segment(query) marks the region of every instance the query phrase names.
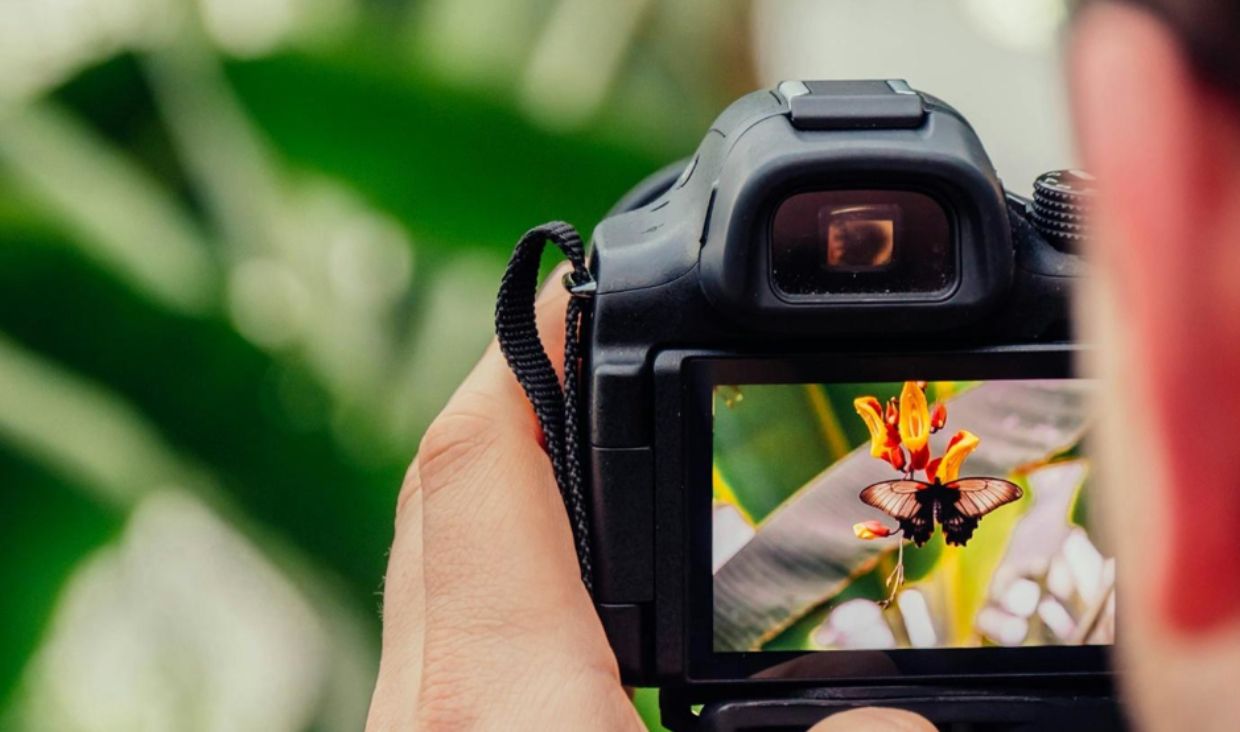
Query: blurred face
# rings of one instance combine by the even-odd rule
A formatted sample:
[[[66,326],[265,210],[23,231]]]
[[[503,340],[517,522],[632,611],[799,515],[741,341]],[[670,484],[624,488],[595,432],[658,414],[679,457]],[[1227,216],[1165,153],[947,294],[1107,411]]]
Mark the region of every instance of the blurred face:
[[[1195,78],[1174,38],[1154,18],[1118,4],[1099,3],[1080,18],[1072,44],[1071,73],[1078,138],[1087,167],[1100,178],[1096,239],[1089,255],[1097,267],[1080,306],[1087,337],[1100,347],[1094,368],[1105,380],[1099,450],[1123,597],[1119,640],[1127,695],[1144,729],[1232,729],[1240,715],[1240,696],[1232,688],[1240,672],[1240,451],[1240,273],[1240,117],[1236,103]]]
[[[894,239],[894,222],[889,219],[854,218],[830,222],[828,238],[828,265],[832,267],[847,267],[865,269],[881,268],[891,262]]]

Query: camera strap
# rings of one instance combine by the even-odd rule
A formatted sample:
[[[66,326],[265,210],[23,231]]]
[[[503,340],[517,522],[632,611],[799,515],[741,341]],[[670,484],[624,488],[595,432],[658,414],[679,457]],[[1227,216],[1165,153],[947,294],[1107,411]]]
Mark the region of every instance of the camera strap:
[[[498,293],[495,316],[496,332],[501,350],[533,407],[544,437],[556,480],[569,517],[583,583],[592,595],[592,568],[580,449],[580,429],[578,395],[580,359],[580,327],[585,303],[592,297],[596,284],[587,267],[583,242],[575,227],[557,220],[528,230],[519,240],[505,270]],[[535,300],[542,252],[549,241],[559,248],[573,266],[562,282],[571,294],[566,313],[564,359],[564,381],[562,386],[539,336],[536,323]]]

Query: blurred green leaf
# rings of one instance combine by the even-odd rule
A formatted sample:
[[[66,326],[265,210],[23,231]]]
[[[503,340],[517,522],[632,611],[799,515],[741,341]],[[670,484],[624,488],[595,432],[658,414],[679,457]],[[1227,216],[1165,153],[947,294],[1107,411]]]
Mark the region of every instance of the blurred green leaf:
[[[887,549],[873,568],[848,582],[839,593],[826,599],[762,646],[762,650],[802,650],[816,647],[811,636],[833,608],[851,599],[865,599],[877,602],[885,599],[892,593],[885,582],[895,568],[896,554],[895,549]],[[906,586],[910,586],[927,577],[936,567],[945,547],[941,532],[937,532],[922,548],[907,544],[904,549],[905,579]]]
[[[723,393],[715,397],[714,435],[717,445],[726,445],[726,449],[716,451],[715,463],[743,508],[754,520],[759,522],[816,474],[828,466],[834,457],[821,436],[818,419],[803,387],[790,388],[782,385],[747,385],[740,388],[740,399],[733,399],[730,407]]]
[[[550,219],[568,220],[586,234],[628,187],[670,161],[638,148],[604,143],[588,134],[566,135],[544,131],[498,100],[457,91],[418,77],[365,65],[346,66],[307,56],[285,56],[229,65],[228,72],[246,108],[289,162],[346,180],[375,204],[405,222],[417,242],[431,247],[480,245],[505,255],[523,230]]]
[[[0,618],[5,619],[0,625],[0,715],[2,719],[25,663],[40,641],[63,583],[81,559],[116,535],[122,526],[123,516],[114,508],[102,505],[91,499],[88,492],[24,459],[0,444],[0,548]]]
[[[1073,524],[1083,527],[1089,527],[1089,501],[1087,496],[1089,492],[1086,488],[1090,481],[1087,478],[1077,490],[1070,509],[1070,519]]]
[[[633,691],[633,702],[640,716],[648,729],[656,732],[666,729],[660,724],[659,690],[652,688],[638,688]]]
[[[139,408],[180,452],[212,467],[221,486],[258,519],[280,530],[310,554],[348,579],[360,599],[371,597],[379,585],[391,532],[391,515],[404,467],[403,460],[362,466],[341,451],[324,424],[307,427],[289,414],[279,390],[284,379],[297,378],[296,365],[284,366],[254,348],[220,319],[175,316],[123,287],[60,242],[24,232],[0,232],[0,329],[21,343],[107,386]],[[299,388],[313,390],[313,383],[302,380]]]
[[[852,599],[861,598],[874,600],[884,598],[888,592],[884,584],[884,580],[890,570],[884,571],[883,567],[877,565],[872,569],[862,574],[847,584],[844,589],[805,614],[762,646],[763,651],[798,651],[820,647],[813,639],[813,635],[828,614],[835,606]]]
[[[191,210],[197,210],[191,183],[181,167],[137,58],[131,54],[121,54],[83,70],[51,93],[49,97],[65,108],[74,111],[81,124],[89,126],[102,138],[128,153],[128,160],[162,183],[163,187],[186,202]]]

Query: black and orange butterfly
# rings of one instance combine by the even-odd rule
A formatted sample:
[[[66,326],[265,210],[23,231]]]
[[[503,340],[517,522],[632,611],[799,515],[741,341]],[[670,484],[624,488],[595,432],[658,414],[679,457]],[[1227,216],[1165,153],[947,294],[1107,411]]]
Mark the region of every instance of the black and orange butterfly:
[[[886,481],[871,485],[862,490],[859,497],[863,502],[880,510],[898,520],[900,528],[908,539],[918,546],[924,545],[932,535],[936,521],[941,524],[947,544],[964,546],[971,537],[982,517],[1001,506],[1020,499],[1023,494],[1020,487],[1006,480],[983,477],[966,477],[943,484],[938,481],[931,483],[910,479]]]

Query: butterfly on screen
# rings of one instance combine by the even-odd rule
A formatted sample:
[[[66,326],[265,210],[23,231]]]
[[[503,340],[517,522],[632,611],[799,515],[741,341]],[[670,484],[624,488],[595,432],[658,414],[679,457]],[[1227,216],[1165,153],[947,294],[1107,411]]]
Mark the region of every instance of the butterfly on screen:
[[[967,477],[944,483],[938,482],[928,483],[911,479],[890,480],[873,484],[861,491],[859,500],[882,511],[898,521],[904,536],[918,546],[924,545],[933,534],[936,522],[941,524],[946,544],[964,546],[972,536],[982,517],[999,507],[1020,499],[1023,494],[1020,487],[1006,480],[984,477]]]

